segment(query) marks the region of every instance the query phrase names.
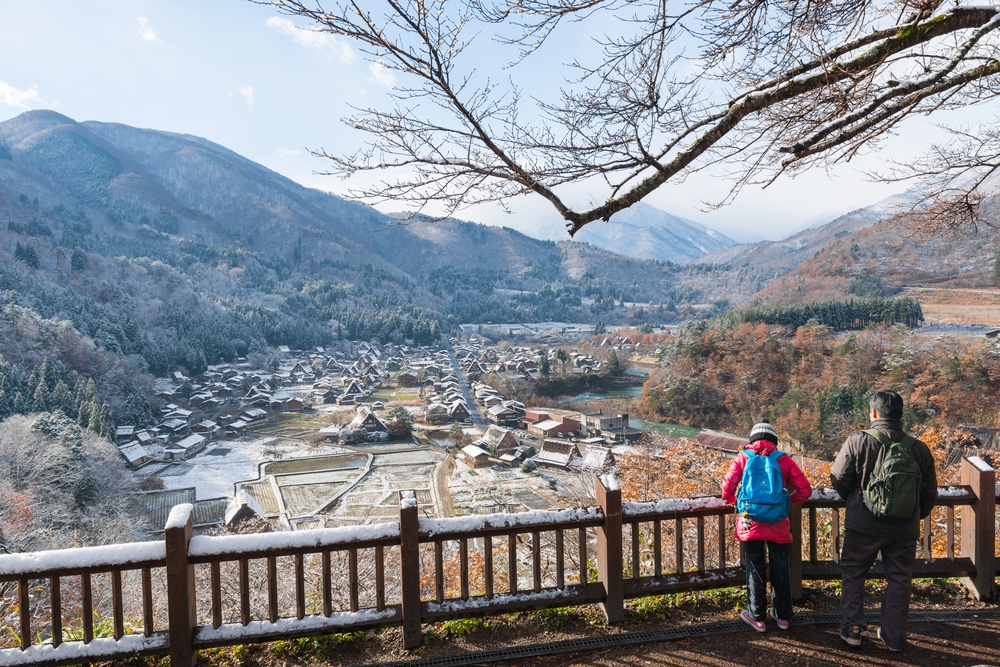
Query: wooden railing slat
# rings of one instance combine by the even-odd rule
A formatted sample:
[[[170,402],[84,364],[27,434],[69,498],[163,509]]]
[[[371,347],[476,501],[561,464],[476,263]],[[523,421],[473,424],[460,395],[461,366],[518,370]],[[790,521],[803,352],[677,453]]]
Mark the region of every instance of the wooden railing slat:
[[[353,548],[348,551],[350,585],[349,583],[349,597],[350,611],[357,612],[359,608],[359,590],[358,567],[358,550]]]
[[[240,596],[241,624],[246,627],[249,624],[251,619],[250,612],[249,562],[248,559],[239,559],[239,586]]]
[[[18,581],[20,628],[20,643],[22,651],[32,645],[31,626],[30,582],[26,576]]]
[[[469,544],[468,539],[464,538],[460,540],[460,598],[466,600],[470,597],[469,588],[469,563],[468,554]]]
[[[946,540],[947,556],[948,560],[954,560],[955,556],[955,511],[953,506],[948,506],[946,509]]]
[[[684,571],[684,546],[683,519],[677,518],[675,522],[675,572],[681,575]]]
[[[533,584],[533,590],[538,593],[541,589],[542,578],[541,567],[541,532],[536,530],[532,532],[532,562]]]
[[[278,596],[278,583],[276,557],[270,556],[266,559],[267,565],[268,595],[268,614],[269,620],[273,623],[277,621],[279,617]]]
[[[122,590],[122,574],[121,569],[115,568],[111,574],[112,582],[113,628],[114,638],[119,641],[124,635],[123,591]]]
[[[631,557],[632,579],[637,580],[641,579],[640,546],[640,526],[638,522],[631,524]]]
[[[63,642],[62,617],[61,590],[60,577],[52,577],[49,579],[51,612],[52,644],[56,648]]]
[[[295,579],[295,590],[296,618],[300,620],[305,617],[306,612],[305,591],[304,555],[300,553],[295,555],[294,559]]]
[[[152,575],[151,568],[147,567],[143,567],[141,571],[142,589],[143,621],[144,628],[143,631],[144,636],[150,637],[154,631],[154,616],[152,586]]]
[[[817,513],[818,509],[814,507],[810,507],[808,511],[809,519],[809,529],[810,533],[809,538],[809,561],[813,563],[817,561],[818,556]]]
[[[484,556],[484,579],[485,597],[490,598],[494,597],[494,561],[492,539],[491,535],[483,538]]]
[[[932,524],[930,514],[923,521],[923,545],[925,562],[931,562],[932,558],[931,550],[932,542]]]
[[[838,565],[840,561],[841,544],[842,542],[840,526],[840,510],[837,506],[830,509],[831,515],[831,528],[833,540],[833,546],[832,561]]]
[[[564,533],[563,529],[557,529],[555,532],[556,570],[556,582],[557,588],[561,589],[565,587],[565,552]]]
[[[435,583],[435,601],[439,603],[443,602],[444,598],[444,577],[443,554],[443,542],[437,539],[434,543],[434,561]]]
[[[375,547],[375,565],[376,587],[376,608],[379,612],[385,609],[385,568],[384,547],[380,545]]]
[[[508,536],[508,560],[509,582],[509,593],[514,594],[518,591],[517,558],[517,554],[516,533],[510,533]]]
[[[210,566],[211,610],[212,608],[212,626],[217,629],[221,626],[223,621],[222,608],[221,581],[221,563],[215,560]]]
[[[90,643],[94,636],[93,631],[94,627],[93,608],[92,583],[91,574],[88,572],[81,575],[82,616],[83,632],[84,643]]]
[[[696,518],[697,524],[697,572],[704,572],[706,568],[705,530],[705,523],[703,515]]]
[[[654,519],[653,526],[653,576],[658,578],[662,576],[662,530],[661,521]]]
[[[329,616],[333,613],[332,600],[331,555],[329,551],[323,551],[321,554],[321,579],[322,595],[323,615]]]
[[[721,570],[726,568],[727,550],[726,544],[727,540],[727,519],[728,515],[719,515],[718,520],[718,545],[719,549],[718,558],[718,568]]]

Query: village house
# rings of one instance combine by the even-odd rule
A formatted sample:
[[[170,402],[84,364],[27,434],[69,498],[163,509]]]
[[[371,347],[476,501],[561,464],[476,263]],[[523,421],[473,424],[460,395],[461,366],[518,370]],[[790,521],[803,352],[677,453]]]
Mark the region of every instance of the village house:
[[[528,432],[541,438],[565,438],[572,437],[580,431],[580,425],[579,421],[563,416],[553,415],[552,418],[532,424],[527,428]]]
[[[513,453],[520,444],[514,435],[512,430],[500,427],[495,425],[490,425],[483,436],[472,443],[473,444],[489,452],[492,457],[500,458],[504,455]]]
[[[535,459],[538,464],[565,469],[569,467],[570,464],[579,454],[574,444],[568,441],[550,438],[543,441],[540,451],[536,454]]]
[[[471,413],[463,400],[455,400],[448,407],[449,418],[455,421],[460,421],[468,419],[471,417]]]
[[[240,413],[239,418],[245,422],[248,427],[266,423],[267,419],[267,412],[260,408],[249,408]]]
[[[603,437],[614,442],[621,442],[632,441],[638,438],[642,431],[629,427],[629,413],[611,414],[598,413],[583,414],[581,420],[584,434],[590,437]]]
[[[205,420],[203,421],[191,426],[192,433],[203,435],[208,439],[211,439],[217,435],[220,429],[216,422],[209,420]]]
[[[130,441],[134,438],[135,430],[136,430],[134,426],[118,426],[116,429],[116,442],[121,443],[125,443]]]
[[[473,468],[481,468],[490,466],[490,456],[488,452],[473,444],[461,448],[462,461]]]
[[[517,425],[520,420],[519,414],[512,408],[501,403],[492,406],[487,410],[485,415],[486,419],[496,424],[512,426]]]
[[[193,434],[177,442],[167,445],[164,449],[164,457],[168,459],[177,460],[183,460],[191,457],[202,451],[207,446],[207,441],[205,437],[201,435]]]
[[[150,460],[150,456],[147,450],[136,440],[135,440],[119,447],[119,450],[121,454],[133,469],[142,466]]]
[[[350,430],[359,430],[363,429],[370,433],[383,432],[388,433],[388,428],[376,414],[366,407],[362,407],[358,409],[354,419],[345,427]]]
[[[583,456],[573,461],[571,464],[582,472],[597,474],[603,473],[609,471],[614,467],[615,459],[610,447],[593,444],[589,444],[585,450]]]
[[[426,406],[424,419],[428,424],[439,424],[447,422],[449,418],[449,411],[447,406],[440,402],[435,401]]]
[[[265,512],[259,502],[248,493],[245,488],[240,488],[229,502],[226,508],[224,518],[224,524],[228,527],[233,528],[247,520],[256,517],[263,520],[265,517]]]

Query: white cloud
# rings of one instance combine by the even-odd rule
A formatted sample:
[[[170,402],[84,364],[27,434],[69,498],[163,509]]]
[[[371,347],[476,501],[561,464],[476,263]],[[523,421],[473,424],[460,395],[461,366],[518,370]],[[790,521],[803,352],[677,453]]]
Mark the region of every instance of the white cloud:
[[[159,45],[163,43],[163,41],[156,33],[151,26],[147,17],[138,17],[137,19],[139,36],[145,41]]]
[[[3,81],[0,81],[0,102],[7,106],[26,109],[36,107],[51,106],[53,104],[42,99],[36,87],[33,85],[24,90],[18,89]]]
[[[271,17],[266,20],[265,24],[280,34],[290,38],[295,42],[303,46],[329,52],[345,63],[353,61],[357,55],[354,49],[336,39],[330,34],[298,28],[290,19],[279,17]]]
[[[374,62],[368,67],[373,78],[381,84],[390,89],[394,85],[395,79],[393,72],[380,62]]]
[[[303,152],[298,149],[293,149],[281,148],[274,151],[280,157],[291,157],[299,155]]]
[[[251,107],[253,106],[255,99],[255,93],[254,89],[252,85],[247,85],[236,89],[243,98],[246,104]]]

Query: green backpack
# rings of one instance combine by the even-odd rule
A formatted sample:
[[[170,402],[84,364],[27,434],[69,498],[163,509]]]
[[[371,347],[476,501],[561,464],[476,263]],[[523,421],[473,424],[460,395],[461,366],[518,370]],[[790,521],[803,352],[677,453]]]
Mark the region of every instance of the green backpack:
[[[864,505],[875,518],[888,523],[897,524],[907,524],[914,520],[918,512],[922,482],[922,473],[912,453],[912,449],[915,439],[906,433],[900,441],[894,441],[880,431],[871,429],[865,431],[882,445],[877,455],[876,462],[863,493]]]

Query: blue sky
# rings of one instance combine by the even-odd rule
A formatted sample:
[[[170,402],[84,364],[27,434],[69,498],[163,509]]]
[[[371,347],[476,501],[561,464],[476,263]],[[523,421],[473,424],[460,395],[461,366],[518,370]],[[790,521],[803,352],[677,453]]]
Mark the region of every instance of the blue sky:
[[[364,138],[340,122],[350,112],[347,103],[375,104],[386,95],[393,81],[391,73],[368,61],[352,45],[324,35],[300,30],[269,7],[240,0],[49,0],[43,2],[6,2],[0,12],[0,120],[7,120],[29,109],[50,108],[77,120],[96,120],[197,135],[212,140],[303,184],[341,194],[351,186],[339,178],[314,174],[326,168],[324,161],[308,155],[307,147],[342,153],[361,146]],[[663,187],[646,202],[673,214],[699,222],[743,241],[755,237],[778,239],[815,218],[871,204],[900,189],[866,182],[857,169],[878,164],[877,156],[857,166],[848,165],[831,174],[816,172],[778,183],[767,190],[748,189],[731,205],[708,214],[699,210],[701,200],[717,198],[720,181],[708,174],[691,176],[686,182]],[[510,226],[550,238],[563,236],[561,222],[546,202],[529,199],[515,203],[514,217],[486,207],[461,214],[468,220]],[[890,142],[885,149],[898,157],[917,143]]]

